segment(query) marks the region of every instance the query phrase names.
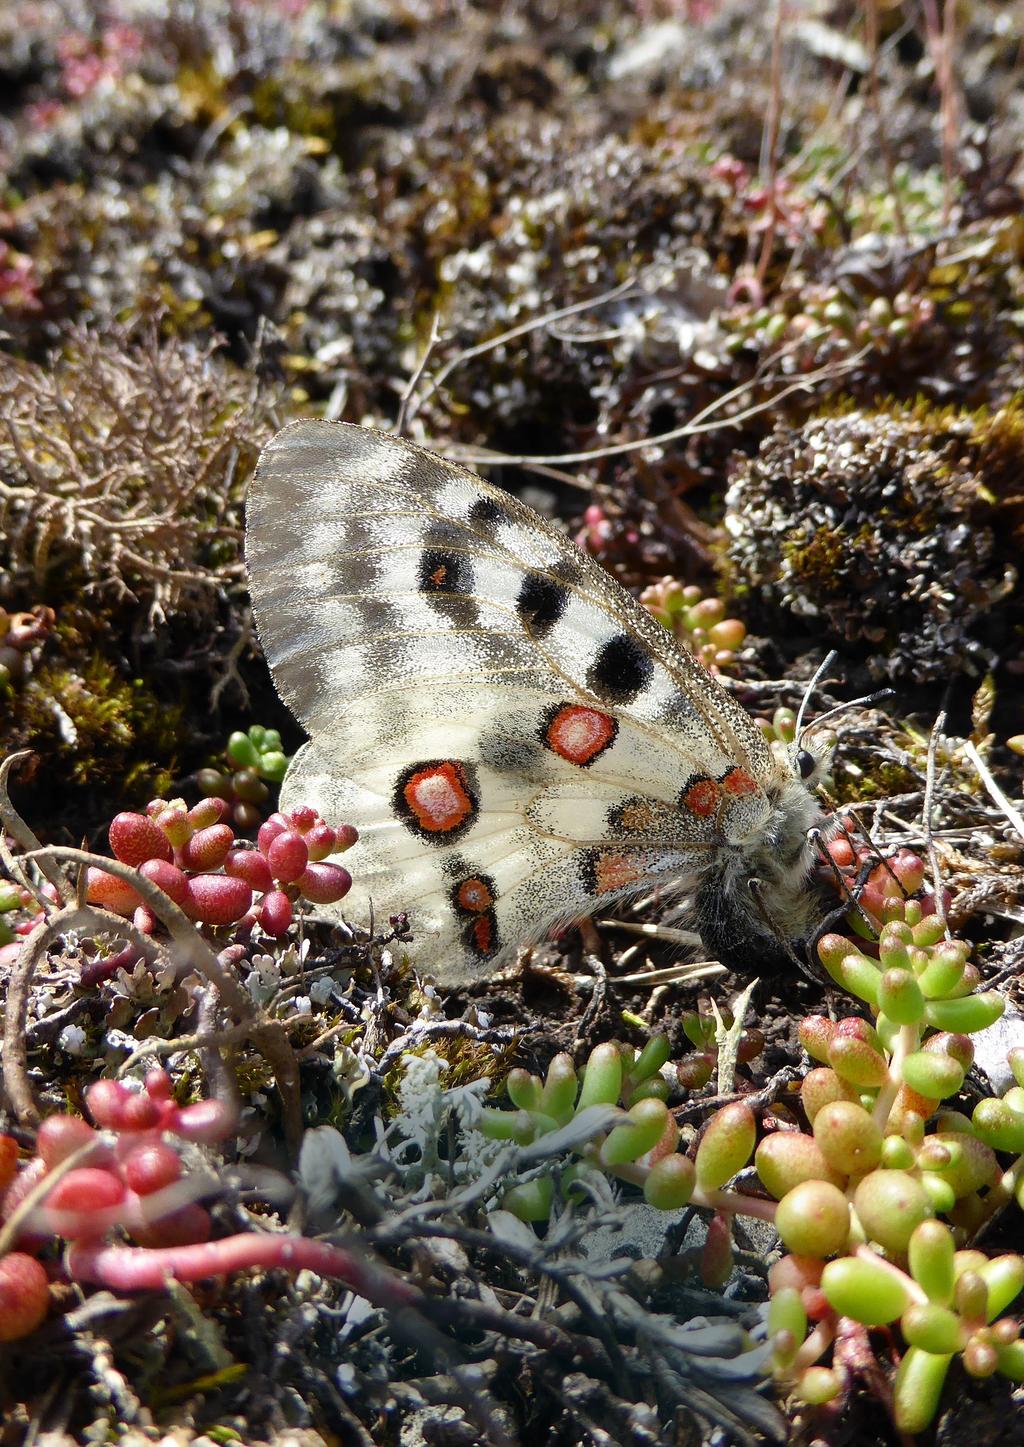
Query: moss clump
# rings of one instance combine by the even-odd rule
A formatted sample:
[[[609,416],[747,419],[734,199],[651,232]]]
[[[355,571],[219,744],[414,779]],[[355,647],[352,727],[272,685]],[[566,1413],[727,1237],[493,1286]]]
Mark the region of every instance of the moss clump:
[[[158,697],[140,678],[127,678],[107,659],[96,653],[78,667],[59,660],[42,664],[13,702],[0,735],[0,754],[28,745],[46,760],[47,789],[60,795],[64,789],[115,790],[115,796],[126,800],[164,793],[171,786],[184,723],[183,706]]]
[[[839,806],[892,797],[915,791],[919,788],[919,778],[907,767],[887,761],[872,761],[870,772],[866,772],[858,766],[853,766],[852,758],[837,758],[830,777],[831,792]]]
[[[959,670],[980,674],[998,659],[1001,644],[1013,626],[1022,518],[1014,481],[1024,466],[1024,424],[1018,404],[990,416],[918,405],[847,411],[811,420],[800,427],[778,426],[755,458],[740,464],[726,496],[727,560],[737,584],[756,591],[772,610],[812,622],[818,639],[865,658],[873,676],[932,682]],[[767,629],[779,626],[779,617],[765,620]]]

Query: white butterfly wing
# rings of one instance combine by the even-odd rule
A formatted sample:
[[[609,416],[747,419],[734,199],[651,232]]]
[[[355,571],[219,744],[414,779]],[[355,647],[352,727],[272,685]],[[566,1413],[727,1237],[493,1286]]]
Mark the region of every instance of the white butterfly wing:
[[[397,438],[341,423],[301,422],[285,428],[263,450],[248,500],[247,561],[258,632],[279,691],[312,737],[288,770],[281,807],[310,803],[331,823],[353,822],[361,840],[346,858],[356,883],[346,907],[363,895],[381,918],[403,910],[411,913],[420,962],[444,982],[458,983],[486,976],[505,952],[559,918],[573,917],[658,879],[689,881],[723,850],[762,836],[772,816],[779,767],[751,719],[689,655],[591,559],[524,505],[465,470]]]

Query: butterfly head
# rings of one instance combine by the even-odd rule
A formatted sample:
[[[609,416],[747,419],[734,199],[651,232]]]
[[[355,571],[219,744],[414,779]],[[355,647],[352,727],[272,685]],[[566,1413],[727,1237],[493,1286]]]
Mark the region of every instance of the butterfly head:
[[[706,949],[723,963],[748,971],[765,972],[802,963],[804,943],[812,936],[826,912],[826,896],[815,878],[816,849],[812,837],[825,826],[825,817],[812,791],[827,768],[832,747],[818,751],[805,744],[791,748],[786,758],[779,758],[764,788],[771,812],[748,837],[729,842],[702,876],[696,899],[696,924]]]

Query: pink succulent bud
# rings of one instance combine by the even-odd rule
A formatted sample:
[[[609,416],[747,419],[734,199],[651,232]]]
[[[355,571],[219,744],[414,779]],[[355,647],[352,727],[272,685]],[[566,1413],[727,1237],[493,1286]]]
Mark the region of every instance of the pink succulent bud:
[[[46,1204],[51,1210],[78,1213],[100,1212],[120,1204],[125,1199],[126,1189],[122,1180],[110,1170],[97,1167],[80,1167],[71,1170],[57,1182],[46,1199]],[[98,1234],[83,1221],[75,1235]],[[99,1222],[99,1233],[105,1228],[105,1222]]]
[[[131,915],[142,903],[139,895],[129,883],[101,869],[91,866],[87,870],[87,898],[89,902],[118,914]]]
[[[283,883],[291,883],[297,881],[306,869],[308,861],[308,851],[305,841],[297,831],[289,829],[277,835],[271,842],[266,852],[267,860],[274,878]]]
[[[137,866],[150,859],[170,860],[172,851],[168,838],[151,819],[142,814],[131,812],[123,812],[116,815],[109,825],[108,834],[111,849],[117,859],[131,866]]]
[[[133,1096],[133,1092],[121,1082],[110,1079],[101,1079],[90,1085],[85,1091],[85,1102],[90,1113],[98,1126],[109,1129],[120,1130],[123,1123],[125,1106]]]
[[[288,895],[280,890],[272,890],[264,894],[260,907],[259,922],[260,926],[267,934],[278,937],[286,933],[292,923],[293,913],[292,903]]]
[[[192,836],[193,828],[184,805],[176,803],[168,805],[162,810],[157,819],[158,825],[175,848],[182,848]]]
[[[149,908],[144,904],[135,909],[132,917],[135,928],[144,935],[150,936],[155,933],[156,925],[155,917]]]
[[[225,873],[232,877],[245,880],[257,893],[265,893],[273,888],[273,877],[265,855],[257,849],[233,849],[228,854],[224,862]]]
[[[83,1119],[64,1113],[58,1113],[48,1117],[39,1125],[35,1150],[50,1171],[68,1156],[83,1146],[94,1143],[99,1144],[99,1138],[93,1128]]]
[[[290,823],[284,815],[278,812],[273,814],[260,826],[257,836],[258,848],[266,855],[273,840],[290,828]]]
[[[291,810],[289,816],[291,824],[300,832],[305,833],[318,822],[318,816],[314,808],[308,805],[298,805]]]
[[[878,1046],[878,1038],[877,1033],[869,1023],[861,1017],[849,1016],[835,1022],[833,1037],[845,1037],[866,1041],[874,1046]]]
[[[167,1127],[183,1139],[206,1144],[217,1143],[230,1135],[237,1122],[237,1112],[229,1105],[219,1100],[207,1099],[176,1110]]]
[[[925,864],[922,858],[909,849],[900,849],[889,862],[890,867],[907,894],[914,894],[923,885],[925,873]]]
[[[161,1141],[148,1141],[133,1147],[123,1159],[121,1165],[123,1179],[127,1186],[139,1196],[146,1196],[171,1184],[180,1178],[182,1173],[182,1164],[177,1152],[169,1145]]]
[[[298,886],[304,896],[312,903],[325,905],[337,902],[349,892],[352,882],[351,874],[343,867],[327,863],[310,863],[298,879]]]
[[[252,905],[252,890],[246,882],[227,875],[203,873],[196,875],[188,881],[188,890],[182,907],[191,918],[214,927],[228,925],[240,919]]]
[[[0,1260],[0,1342],[12,1341],[28,1335],[37,1329],[46,1317],[49,1306],[49,1283],[46,1271],[36,1259],[22,1252],[11,1252]]]
[[[171,1078],[166,1070],[155,1068],[147,1072],[144,1081],[144,1087],[148,1095],[153,1099],[161,1102],[171,1100],[173,1087]]]
[[[847,839],[841,837],[830,840],[826,847],[827,852],[836,865],[843,869],[849,869],[856,863],[856,857],[853,848]]]
[[[145,1093],[132,1093],[122,1106],[120,1129],[124,1131],[149,1131],[158,1127],[161,1121],[161,1111],[160,1104]]]
[[[715,1289],[720,1288],[728,1281],[734,1262],[731,1221],[720,1212],[714,1215],[708,1225],[704,1245],[700,1254],[699,1271],[701,1280],[705,1286]]]
[[[836,1026],[834,1021],[821,1015],[812,1015],[804,1018],[798,1028],[798,1037],[803,1048],[816,1060],[823,1062],[828,1059],[828,1048],[835,1033]]]
[[[334,829],[320,821],[305,833],[305,838],[309,854],[309,858],[313,861],[320,861],[326,858],[335,850],[337,841]]]
[[[930,891],[923,896],[920,902],[922,917],[929,917],[940,912],[943,919],[947,918],[953,899],[953,895],[950,889],[944,887],[939,898],[941,905],[941,911],[937,910],[937,902],[935,894]]]
[[[211,796],[204,799],[188,810],[188,819],[195,830],[203,830],[219,823],[226,817],[230,806],[225,799],[215,796]]]
[[[200,871],[210,871],[218,869],[224,862],[235,841],[234,830],[227,824],[217,823],[201,829],[194,833],[181,850],[181,859],[185,868]]]
[[[188,878],[178,866],[164,860],[150,859],[140,866],[139,873],[158,887],[176,904],[181,905],[186,897],[188,889]]]

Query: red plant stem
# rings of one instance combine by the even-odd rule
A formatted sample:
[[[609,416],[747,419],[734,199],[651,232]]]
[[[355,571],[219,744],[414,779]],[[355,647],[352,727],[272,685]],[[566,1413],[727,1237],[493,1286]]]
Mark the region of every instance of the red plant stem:
[[[92,988],[113,977],[119,969],[123,968],[130,973],[137,962],[143,958],[142,952],[133,944],[126,944],[121,950],[105,958],[98,958],[86,961],[81,969],[78,983],[83,988]]]
[[[853,1256],[871,1263],[874,1267],[883,1269],[899,1282],[914,1303],[921,1305],[927,1304],[928,1299],[927,1293],[915,1280],[893,1263],[882,1257],[865,1244],[854,1247]]]
[[[392,1310],[420,1305],[421,1297],[418,1290],[400,1278],[378,1268],[344,1248],[302,1236],[252,1232],[204,1243],[158,1248],[110,1246],[92,1242],[72,1246],[67,1254],[68,1274],[73,1280],[94,1282],[118,1291],[160,1289],[172,1280],[193,1282],[254,1266],[285,1269],[294,1273],[304,1269],[343,1281],[347,1287],[378,1306]]]
[[[787,1376],[796,1377],[805,1369],[817,1362],[832,1343],[835,1333],[835,1318],[818,1322],[803,1342],[787,1372]]]
[[[707,1208],[729,1215],[741,1215],[774,1222],[777,1206],[777,1202],[759,1197],[745,1195],[738,1192],[718,1189],[706,1189],[696,1185],[690,1199],[690,1204]]]

